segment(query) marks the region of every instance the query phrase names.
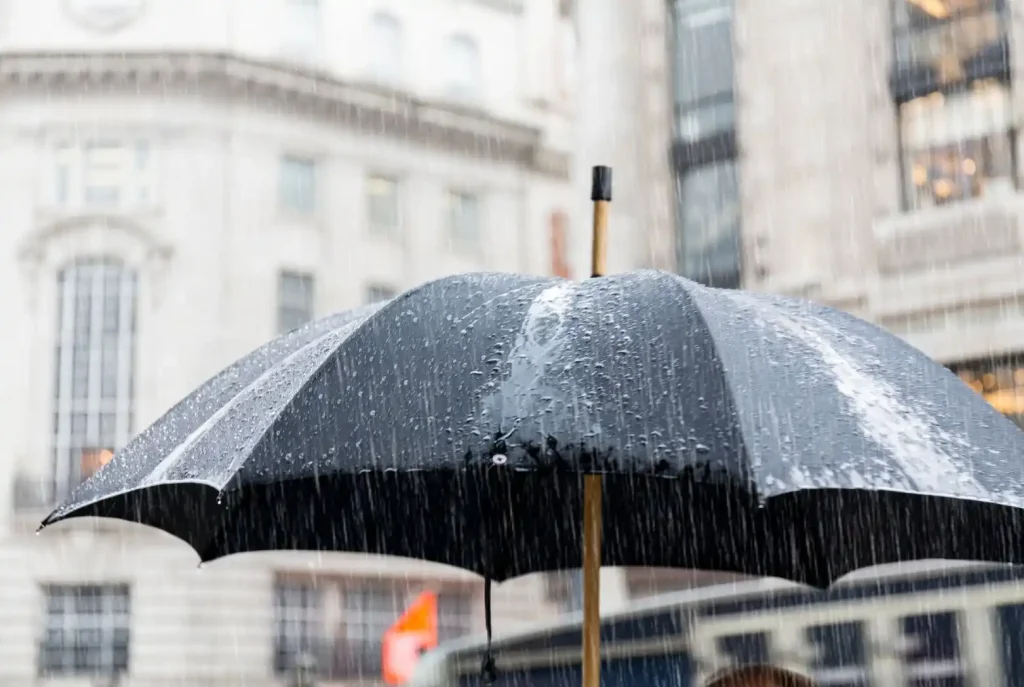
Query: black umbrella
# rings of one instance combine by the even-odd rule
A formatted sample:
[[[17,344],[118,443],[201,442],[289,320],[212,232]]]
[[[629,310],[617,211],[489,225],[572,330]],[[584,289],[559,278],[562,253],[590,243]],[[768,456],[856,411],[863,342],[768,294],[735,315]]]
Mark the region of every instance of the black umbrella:
[[[43,523],[81,516],[115,517],[152,525],[184,539],[206,560],[237,552],[270,549],[343,550],[414,557],[460,566],[494,580],[584,564],[582,529],[585,498],[593,527],[586,576],[595,584],[599,555],[605,564],[706,568],[780,577],[821,586],[858,567],[922,558],[1020,562],[1024,489],[1024,434],[949,372],[894,336],[840,311],[782,297],[705,288],[673,274],[643,271],[579,282],[504,274],[476,274],[439,279],[379,306],[327,318],[262,347],[205,384],[132,441]],[[595,271],[602,272],[602,210],[597,211]],[[596,626],[596,589],[587,586],[587,628]],[[588,642],[588,665],[597,665],[596,643]]]

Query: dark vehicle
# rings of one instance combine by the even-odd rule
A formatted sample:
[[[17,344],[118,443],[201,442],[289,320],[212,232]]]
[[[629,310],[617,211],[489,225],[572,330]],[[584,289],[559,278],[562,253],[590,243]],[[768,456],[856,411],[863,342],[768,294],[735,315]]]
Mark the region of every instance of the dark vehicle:
[[[717,586],[659,596],[602,621],[603,662],[601,687],[697,687],[708,675],[728,666],[771,663],[812,675],[820,685],[835,687],[1024,687],[1024,570],[1004,566],[944,565],[929,563],[895,573],[864,572],[821,593],[773,579]],[[495,687],[577,687],[580,683],[580,619],[577,614],[568,621],[494,642],[499,672]],[[423,658],[411,687],[479,687],[483,643],[463,643],[438,649]]]

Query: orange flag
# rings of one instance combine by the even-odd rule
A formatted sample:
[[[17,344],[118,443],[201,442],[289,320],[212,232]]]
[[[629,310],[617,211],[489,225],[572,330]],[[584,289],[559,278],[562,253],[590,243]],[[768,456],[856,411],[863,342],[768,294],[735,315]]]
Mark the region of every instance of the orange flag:
[[[382,674],[385,682],[389,685],[400,685],[405,683],[412,675],[421,653],[437,646],[438,641],[437,618],[437,598],[434,592],[427,591],[421,593],[405,611],[399,619],[384,633],[382,645]]]

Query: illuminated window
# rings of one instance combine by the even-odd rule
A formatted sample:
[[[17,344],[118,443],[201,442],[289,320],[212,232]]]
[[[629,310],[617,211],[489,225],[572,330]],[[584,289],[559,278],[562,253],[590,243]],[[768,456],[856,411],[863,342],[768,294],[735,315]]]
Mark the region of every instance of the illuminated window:
[[[908,208],[913,210],[949,204],[974,198],[1013,194],[1014,185],[1014,158],[1009,87],[997,81],[987,80],[973,83],[969,89],[951,94],[935,93],[901,104],[900,111],[905,189]]]
[[[894,0],[895,45],[894,46],[895,68],[920,87],[940,89],[943,85],[967,82],[981,77],[992,76],[1006,68],[1006,38],[1008,25],[1005,0]]]
[[[965,365],[954,368],[961,380],[981,395],[996,409],[1024,429],[1024,360],[1007,360],[1000,363]]]
[[[79,260],[61,271],[58,278],[59,315],[56,354],[56,385],[54,437],[55,486],[57,497],[62,497],[82,480],[90,476],[112,458],[112,451],[124,445],[132,435],[136,293],[136,274],[117,261],[108,259]]]

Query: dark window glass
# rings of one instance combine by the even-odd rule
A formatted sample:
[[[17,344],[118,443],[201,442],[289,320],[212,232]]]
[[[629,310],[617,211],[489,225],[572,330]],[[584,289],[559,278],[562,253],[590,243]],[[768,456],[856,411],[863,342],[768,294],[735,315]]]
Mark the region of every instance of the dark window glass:
[[[717,641],[719,653],[728,658],[737,665],[765,664],[770,662],[770,651],[769,634],[765,632],[760,632],[719,637]]]
[[[684,276],[705,284],[726,288],[737,288],[740,283],[741,270],[740,249],[740,214],[736,160],[725,160],[689,170],[677,183],[679,240],[679,269]]]
[[[720,131],[732,129],[735,125],[733,101],[733,84],[734,74],[732,13],[731,2],[727,0],[676,0],[674,7],[674,74],[677,117],[677,135],[684,140],[698,140]]]

